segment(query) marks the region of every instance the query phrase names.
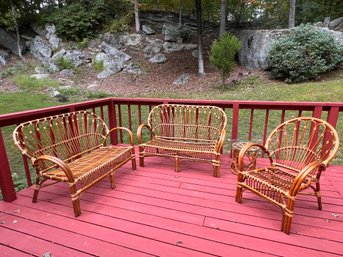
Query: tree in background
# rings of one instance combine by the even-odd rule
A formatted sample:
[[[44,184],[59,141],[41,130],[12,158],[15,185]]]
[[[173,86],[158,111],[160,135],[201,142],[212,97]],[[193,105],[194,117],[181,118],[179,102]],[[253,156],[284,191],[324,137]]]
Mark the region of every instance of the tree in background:
[[[220,13],[220,26],[219,35],[221,36],[225,33],[226,29],[226,18],[227,20],[226,11],[226,0],[221,0]]]
[[[199,75],[204,76],[205,74],[204,66],[203,53],[203,32],[202,15],[202,11],[201,0],[195,0],[196,9],[197,23],[197,31],[198,51],[198,71]]]
[[[292,28],[295,27],[295,14],[296,0],[290,0],[289,17],[288,24],[288,28]]]
[[[233,69],[235,65],[235,56],[237,52],[241,46],[240,42],[236,36],[228,34],[229,33],[224,33],[219,40],[215,40],[211,46],[210,54],[209,59],[212,64],[220,70],[222,71],[222,82],[224,88],[225,86],[225,81]]]
[[[134,0],[134,6],[135,22],[135,29],[137,33],[138,31],[139,33],[140,29],[141,24],[140,26],[139,10],[139,5],[138,0]]]
[[[22,56],[20,44],[20,34],[19,29],[18,20],[21,16],[19,6],[18,8],[18,3],[12,0],[9,1],[9,6],[7,6],[7,10],[1,10],[4,12],[0,18],[0,26],[1,24],[4,26],[10,31],[15,31],[16,35],[16,42],[18,51],[18,55],[21,59],[23,57]]]

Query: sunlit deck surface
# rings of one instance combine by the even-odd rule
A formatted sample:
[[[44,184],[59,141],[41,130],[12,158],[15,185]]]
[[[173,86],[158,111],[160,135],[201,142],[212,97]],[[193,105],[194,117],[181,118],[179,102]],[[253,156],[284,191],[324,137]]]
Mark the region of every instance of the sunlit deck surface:
[[[300,195],[296,204],[295,213],[290,236],[280,232],[281,220],[281,211],[275,206],[248,192],[244,194],[243,204],[238,204],[234,201],[236,178],[229,170],[229,155],[222,155],[221,178],[212,178],[212,166],[206,163],[181,162],[181,173],[174,173],[173,160],[162,158],[147,158],[145,168],[139,167],[133,172],[129,162],[116,173],[117,188],[111,191],[108,179],[103,181],[83,194],[81,201],[82,216],[74,218],[68,188],[63,184],[57,184],[43,189],[40,193],[38,203],[32,205],[31,200],[33,189],[29,188],[19,192],[17,200],[11,203],[0,202],[0,255],[13,257],[30,255],[41,256],[50,252],[52,257],[63,256],[222,256],[343,256],[343,167],[331,166],[322,176],[323,211],[318,211],[315,197]]]

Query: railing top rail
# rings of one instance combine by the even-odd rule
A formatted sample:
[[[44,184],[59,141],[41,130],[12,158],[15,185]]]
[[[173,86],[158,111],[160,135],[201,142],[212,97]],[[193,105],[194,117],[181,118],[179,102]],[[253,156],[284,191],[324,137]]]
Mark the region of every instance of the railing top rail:
[[[42,108],[38,109],[22,111],[5,114],[0,115],[0,127],[13,125],[30,120],[47,116],[46,114],[47,112],[51,115],[62,114],[60,113],[70,112],[71,110],[75,111],[99,106],[105,105],[111,102],[113,98],[103,98],[105,99],[92,100],[88,101],[69,104]]]
[[[335,107],[339,107],[343,109],[343,102],[299,102],[295,101],[291,102],[287,101],[270,101],[236,100],[216,100],[194,99],[180,99],[158,98],[112,98],[114,102],[118,103],[127,104],[131,103],[140,104],[152,104],[169,103],[192,104],[199,104],[218,105],[228,107],[232,107],[234,104],[238,104],[243,107],[255,108],[256,107],[282,107],[282,109],[289,109],[287,107],[303,107]]]
[[[298,102],[276,101],[264,101],[232,100],[214,100],[192,99],[179,99],[157,98],[120,98],[111,97],[107,98],[101,99],[56,106],[43,108],[32,110],[23,111],[5,114],[0,115],[0,127],[14,125],[25,121],[46,116],[47,111],[51,115],[59,114],[73,110],[73,111],[106,105],[112,102],[120,104],[151,105],[156,105],[164,103],[189,104],[197,104],[213,105],[225,108],[231,108],[235,105],[239,105],[239,109],[263,109],[286,110],[312,110],[317,107],[321,107],[323,111],[328,110],[332,107],[338,107],[339,111],[343,111],[343,102]]]

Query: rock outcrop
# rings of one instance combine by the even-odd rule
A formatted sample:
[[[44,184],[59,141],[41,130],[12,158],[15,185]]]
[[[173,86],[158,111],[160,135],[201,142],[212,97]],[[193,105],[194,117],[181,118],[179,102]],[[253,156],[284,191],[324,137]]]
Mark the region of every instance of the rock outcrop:
[[[17,38],[15,34],[7,31],[1,28],[0,29],[0,47],[1,47],[8,50],[12,53],[16,55],[19,55],[19,50],[17,44]],[[26,51],[26,47],[24,42],[21,39],[19,45],[21,54],[22,54]]]

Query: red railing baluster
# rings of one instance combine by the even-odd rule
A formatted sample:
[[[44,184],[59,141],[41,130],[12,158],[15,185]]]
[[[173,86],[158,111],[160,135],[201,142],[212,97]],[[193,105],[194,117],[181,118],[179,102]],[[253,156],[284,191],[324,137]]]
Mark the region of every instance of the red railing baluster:
[[[254,109],[251,109],[250,116],[249,126],[249,130],[248,141],[251,141],[252,137],[253,120],[254,114]]]
[[[3,139],[2,133],[0,127],[0,185],[4,201],[9,202],[14,201],[16,198],[16,193],[14,187],[13,181],[9,164],[6,151],[5,145]]]

